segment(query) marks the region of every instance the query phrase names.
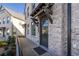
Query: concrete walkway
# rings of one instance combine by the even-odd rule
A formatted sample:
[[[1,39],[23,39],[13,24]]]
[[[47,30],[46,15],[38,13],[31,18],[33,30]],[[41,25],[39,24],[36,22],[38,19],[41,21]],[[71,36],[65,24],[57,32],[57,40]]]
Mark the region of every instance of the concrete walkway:
[[[40,56],[32,49],[38,46],[30,40],[28,39],[23,38],[19,38],[20,47],[22,51],[24,57],[25,56]],[[50,56],[50,54],[46,52],[46,53],[41,56]]]
[[[22,38],[19,38],[19,40],[20,46],[24,57],[25,56],[36,56],[37,55],[33,50],[33,48],[37,46],[37,45],[30,41],[30,40]]]

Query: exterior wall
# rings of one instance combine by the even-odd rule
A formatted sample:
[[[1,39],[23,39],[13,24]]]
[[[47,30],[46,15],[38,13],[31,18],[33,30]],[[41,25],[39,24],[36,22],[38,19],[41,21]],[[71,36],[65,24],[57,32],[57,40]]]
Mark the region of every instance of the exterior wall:
[[[39,36],[38,27],[36,26],[35,25],[36,29],[36,35],[34,36],[35,35],[31,35],[31,22],[33,22],[30,16],[31,15],[27,16],[27,12],[29,12],[30,15],[32,11],[32,4],[30,3],[28,3],[26,7],[26,11],[25,9],[26,13],[26,19],[27,17],[26,22],[26,38],[30,39],[31,40],[37,44],[39,45]],[[29,28],[29,34],[27,34],[27,25],[29,25],[28,30]],[[27,9],[29,6],[29,11],[27,11]]]
[[[48,33],[49,35],[48,35],[48,49],[47,49],[48,51],[51,55],[67,55],[67,4],[59,4],[57,3],[57,4],[54,4],[54,6],[52,7],[52,10],[53,10],[53,15],[51,15],[53,21],[53,24],[50,23],[50,21],[49,21],[49,25],[48,25]],[[39,32],[38,32],[38,28],[36,27],[37,29],[36,33],[37,33],[36,36],[33,36],[31,35],[31,22],[33,21],[30,19],[30,17],[27,17],[27,19],[26,19],[26,24],[29,24],[29,34],[27,34],[27,31],[26,31],[26,38],[27,38],[33,41],[33,42],[35,42],[36,44],[39,44],[40,41],[40,39],[39,39]],[[29,12],[31,12],[32,10],[31,10],[31,6],[32,4],[27,4],[27,6],[26,7],[28,7],[29,6],[30,10]],[[26,30],[28,29],[26,28]],[[28,11],[26,12],[27,13]],[[27,8],[26,9],[27,10]],[[26,15],[28,15],[26,14]],[[30,5],[30,6],[29,5]],[[27,27],[27,26],[26,26]]]
[[[51,16],[53,21],[53,24],[50,24],[49,22],[49,40],[48,38],[49,42],[48,40],[49,46],[49,50],[52,55],[67,55],[67,4],[54,4],[53,9],[53,15]]]
[[[18,35],[25,35],[24,31],[25,31],[23,27],[22,28],[22,24],[25,22],[23,21],[13,17],[11,17],[11,21],[13,25],[13,26],[17,32]]]
[[[28,26],[29,23],[29,27],[28,30],[29,28],[29,33],[27,35],[27,28],[26,31],[26,38],[27,38],[31,40],[37,44],[39,44],[39,36],[38,27],[36,26],[35,25],[36,29],[36,35],[34,36],[35,35],[30,35],[32,34],[31,31],[31,21],[32,23],[31,19],[30,19],[26,21]],[[29,20],[30,20],[30,21],[29,22]]]
[[[1,32],[0,39],[3,40],[7,40],[9,38],[7,37],[11,35],[11,34],[10,30],[11,32],[11,28],[12,24],[10,20],[11,20],[10,15],[5,12],[6,11],[1,11],[0,14],[1,18],[0,16],[0,29],[2,29],[2,34]],[[5,35],[4,33],[5,37],[3,37],[3,36],[3,26],[5,29]],[[7,34],[8,32],[9,34],[10,35]],[[9,21],[8,23],[6,22]],[[4,23],[3,24],[3,22],[4,22]]]
[[[72,27],[72,41],[71,39],[72,45],[71,44],[72,47],[72,52],[71,50],[72,54],[73,55],[77,55],[75,56],[79,55],[79,4],[77,4],[73,3],[72,6],[72,25],[71,23]]]

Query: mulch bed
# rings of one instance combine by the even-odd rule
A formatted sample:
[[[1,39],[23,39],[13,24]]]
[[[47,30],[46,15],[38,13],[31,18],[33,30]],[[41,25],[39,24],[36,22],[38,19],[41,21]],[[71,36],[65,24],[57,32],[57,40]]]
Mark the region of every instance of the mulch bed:
[[[4,51],[4,47],[0,47],[0,53],[1,55]]]

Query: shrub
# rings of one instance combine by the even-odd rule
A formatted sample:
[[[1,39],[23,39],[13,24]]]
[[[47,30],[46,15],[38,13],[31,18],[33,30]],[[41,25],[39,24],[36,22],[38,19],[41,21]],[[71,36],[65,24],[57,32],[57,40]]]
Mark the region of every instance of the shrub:
[[[12,54],[11,49],[8,48],[8,49],[4,51],[1,55],[2,56],[11,56]]]
[[[5,41],[0,41],[0,47],[7,46],[7,42]]]
[[[15,44],[15,38],[16,40],[15,36],[9,36],[8,41],[7,40],[8,45],[13,44]]]
[[[5,50],[9,49],[8,48],[8,46],[4,47]]]
[[[5,51],[0,55],[5,56],[11,56],[16,54],[16,50],[15,43],[15,38],[16,40],[15,36],[10,36],[9,35],[8,40],[6,43],[8,44],[2,43],[4,42],[0,43],[2,47],[2,44],[7,45],[4,47]]]

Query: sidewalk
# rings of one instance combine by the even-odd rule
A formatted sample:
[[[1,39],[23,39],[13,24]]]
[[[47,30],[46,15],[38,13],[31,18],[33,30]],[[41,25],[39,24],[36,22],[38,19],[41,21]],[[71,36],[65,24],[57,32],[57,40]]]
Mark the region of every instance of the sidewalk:
[[[19,38],[19,40],[20,46],[24,57],[25,56],[40,56],[32,49],[38,46],[31,41],[32,40],[21,38]],[[43,54],[43,56],[50,56],[48,55],[50,54],[47,53]]]
[[[24,57],[25,56],[36,56],[38,54],[35,54],[35,51],[34,53],[33,48],[37,46],[37,45],[30,41],[29,39],[19,38],[19,40],[20,46]]]

